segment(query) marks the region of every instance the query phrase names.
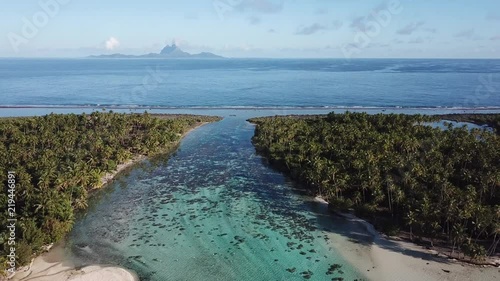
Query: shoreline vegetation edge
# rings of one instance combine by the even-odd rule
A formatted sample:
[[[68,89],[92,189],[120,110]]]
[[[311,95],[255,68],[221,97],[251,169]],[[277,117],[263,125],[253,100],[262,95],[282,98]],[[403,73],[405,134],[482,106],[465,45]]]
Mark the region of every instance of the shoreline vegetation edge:
[[[365,260],[366,264],[377,260],[375,263],[386,264],[390,272],[390,267],[384,259],[388,255],[393,257],[392,261],[399,264],[398,259],[414,266],[405,266],[411,271],[415,271],[413,269],[418,260],[432,261],[425,264],[427,268],[432,268],[430,271],[432,277],[436,278],[439,276],[438,280],[456,280],[451,278],[460,278],[460,273],[471,277],[465,280],[477,280],[473,277],[480,276],[480,274],[488,270],[488,276],[492,272],[500,273],[500,256],[494,255],[485,258],[485,261],[472,260],[449,255],[445,252],[450,249],[437,246],[430,247],[423,244],[410,241],[404,236],[408,233],[401,231],[395,235],[387,235],[374,227],[371,221],[341,209],[336,210],[330,206],[329,211],[353,225],[358,225],[357,231],[362,231],[368,234],[371,238],[369,252],[384,252],[384,257],[378,259],[373,258]],[[434,118],[444,121],[467,122],[480,126],[486,126],[497,130],[497,135],[499,132],[498,114],[438,114],[429,116]],[[263,120],[281,119],[302,120],[313,120],[319,118],[326,118],[326,114],[319,114],[315,115],[296,115],[276,116],[258,117],[247,120],[252,123],[258,128]],[[292,179],[298,183],[308,185],[300,179],[294,178],[287,169],[281,169],[279,164],[265,151],[260,150],[253,139],[254,145],[259,153],[267,159],[271,166],[287,176],[292,176]],[[311,190],[305,187],[304,191],[314,198],[314,200],[323,204],[328,207],[329,203],[317,190]],[[354,258],[349,259],[352,263],[364,268],[363,263],[356,258],[362,256],[358,253],[364,249],[360,249]],[[442,267],[450,266],[454,268],[454,273],[447,269],[439,268],[441,264]],[[387,279],[388,275],[384,274],[384,279],[377,278],[373,280],[399,280],[397,279]],[[425,274],[426,270],[423,267],[419,274]],[[400,250],[390,252],[391,247]],[[354,252],[350,249],[343,249],[347,252]],[[399,277],[405,279],[404,274]],[[356,247],[355,242],[351,246]],[[411,253],[409,256],[404,253]],[[385,245],[380,247],[380,243]],[[421,280],[417,278],[414,280]]]
[[[31,280],[31,279],[52,281],[73,280],[89,281],[108,280],[139,281],[138,275],[132,270],[117,266],[107,265],[90,265],[79,269],[73,264],[67,262],[64,258],[64,240],[44,246],[42,253],[32,258],[30,264],[19,268],[15,273],[4,276],[0,276],[0,281],[7,280]],[[144,161],[160,155],[170,155],[176,150],[183,139],[191,132],[211,122],[205,121],[197,123],[189,128],[179,136],[179,139],[171,144],[166,150],[147,156],[141,154],[135,155],[123,163],[118,164],[116,169],[103,175],[101,179],[101,184],[95,187],[92,191],[94,192],[103,188],[112,183],[116,177],[126,170]],[[149,114],[153,117],[158,118],[175,118],[185,116],[195,117],[198,115],[172,114]],[[217,120],[212,122],[217,122],[223,119],[219,116]]]

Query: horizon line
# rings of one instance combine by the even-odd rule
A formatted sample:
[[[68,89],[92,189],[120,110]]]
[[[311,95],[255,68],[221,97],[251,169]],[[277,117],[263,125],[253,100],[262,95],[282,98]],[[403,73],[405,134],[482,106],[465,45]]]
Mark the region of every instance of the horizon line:
[[[392,59],[415,60],[429,60],[433,59],[452,60],[500,60],[500,57],[464,57],[460,58],[454,57],[358,57],[354,58],[336,57],[227,57],[221,56],[218,58],[202,58],[164,57],[166,58],[158,57],[140,57],[140,55],[127,55],[133,57],[123,58],[119,58],[103,57],[99,58],[102,54],[100,55],[91,55],[80,57],[60,57],[56,56],[38,57],[34,56],[18,57],[4,57],[0,56],[0,59],[104,59],[117,60],[136,59],[159,60],[208,60],[231,59],[318,59],[322,59],[327,60],[331,59],[336,60],[347,60],[370,59]],[[110,55],[117,55],[115,54],[126,55],[120,53],[109,54]]]

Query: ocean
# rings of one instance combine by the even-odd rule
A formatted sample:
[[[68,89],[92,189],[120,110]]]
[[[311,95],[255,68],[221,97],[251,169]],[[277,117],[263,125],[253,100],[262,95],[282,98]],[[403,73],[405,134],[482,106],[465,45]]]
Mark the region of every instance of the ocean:
[[[206,60],[186,59],[168,60],[148,59],[0,59],[0,88],[1,106],[75,106],[183,108],[333,108],[500,108],[500,60],[391,59],[358,59],[354,60],[332,59],[225,59]]]

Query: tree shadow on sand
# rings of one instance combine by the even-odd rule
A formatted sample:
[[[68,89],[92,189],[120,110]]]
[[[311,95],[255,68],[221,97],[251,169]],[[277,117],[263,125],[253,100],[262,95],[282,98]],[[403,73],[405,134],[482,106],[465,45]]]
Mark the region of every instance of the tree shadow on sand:
[[[393,238],[384,235],[377,232],[372,225],[365,221],[352,215],[337,214],[330,212],[326,203],[314,201],[304,201],[304,207],[308,208],[314,213],[317,218],[318,227],[326,231],[340,235],[346,238],[351,242],[365,246],[371,246],[375,245],[383,249],[426,261],[431,261],[445,264],[449,264],[450,260],[446,257],[430,253],[422,246],[415,244],[415,249],[410,248],[403,245],[398,241]]]
[[[293,205],[288,204],[284,195],[276,196],[277,193],[272,191],[262,192],[257,192],[260,199],[273,206],[273,212],[283,213],[286,214],[303,212],[305,210],[311,213],[317,219],[313,222],[309,221],[312,225],[308,229],[315,229],[339,235],[346,238],[350,242],[366,247],[370,247],[375,245],[383,249],[426,261],[438,262],[444,264],[451,264],[450,260],[445,256],[429,253],[424,247],[415,244],[413,249],[410,247],[406,247],[399,241],[378,233],[371,224],[359,218],[352,216],[340,214],[336,214],[329,210],[326,203],[316,201],[306,193],[306,189],[300,184],[295,182],[287,176],[284,175],[286,184],[290,188],[288,192],[294,193],[304,199],[301,203]],[[282,174],[280,171],[271,166],[264,157],[261,164],[276,172]]]

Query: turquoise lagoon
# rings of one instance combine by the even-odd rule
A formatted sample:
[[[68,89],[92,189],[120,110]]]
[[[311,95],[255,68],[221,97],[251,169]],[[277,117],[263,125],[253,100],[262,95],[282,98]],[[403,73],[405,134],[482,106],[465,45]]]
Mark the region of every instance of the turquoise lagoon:
[[[137,272],[142,280],[350,280],[364,280],[363,274],[344,260],[328,237],[341,224],[340,219],[331,216],[323,205],[314,201],[284,176],[270,167],[262,157],[256,154],[251,142],[255,126],[245,121],[245,116],[233,116],[216,123],[204,126],[190,133],[181,143],[179,148],[173,155],[161,157],[144,162],[118,177],[116,181],[93,197],[88,211],[79,218],[67,241],[66,248],[67,254],[80,266],[91,264],[110,264],[119,265]]]

